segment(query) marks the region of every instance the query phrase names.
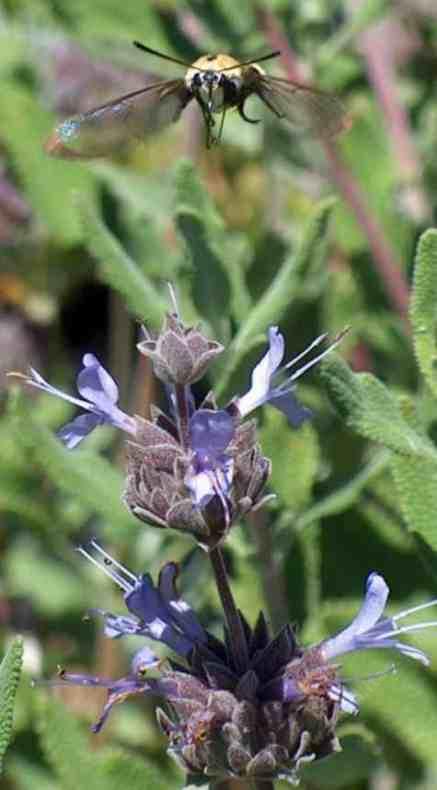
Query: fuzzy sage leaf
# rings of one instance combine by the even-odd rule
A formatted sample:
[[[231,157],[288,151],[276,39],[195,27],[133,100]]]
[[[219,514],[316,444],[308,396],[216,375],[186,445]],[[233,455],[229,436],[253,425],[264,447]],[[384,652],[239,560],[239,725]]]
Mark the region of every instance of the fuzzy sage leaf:
[[[396,397],[387,389],[383,383],[370,374],[364,373],[355,374],[338,355],[333,354],[322,363],[320,374],[337,409],[344,418],[349,427],[364,437],[377,442],[404,456],[415,456],[437,462],[437,453],[429,439],[412,428],[402,413],[401,407]]]
[[[437,503],[437,462],[432,460],[397,456],[392,459],[391,466],[399,498],[400,507],[408,527],[419,534],[433,549],[437,552],[437,527],[436,523]]]
[[[226,317],[230,298],[230,286],[224,259],[225,232],[223,222],[217,213],[209,196],[202,186],[192,165],[188,162],[181,162],[176,173],[176,224],[185,242],[187,251],[193,270],[192,292],[195,305],[200,315],[208,321],[217,338],[223,341],[227,340],[229,323]]]
[[[13,724],[13,712],[16,693],[21,673],[23,653],[23,643],[21,638],[16,638],[11,644],[0,665],[0,775],[2,770],[4,756],[11,739]]]
[[[78,205],[83,225],[86,243],[90,253],[96,258],[100,265],[100,271],[103,278],[109,285],[121,294],[131,311],[142,320],[153,325],[160,324],[167,305],[151,281],[147,279],[139,267],[122,247],[119,241],[104,224],[93,202],[79,200]]]
[[[418,245],[414,275],[413,292],[410,310],[410,314],[413,330],[415,352],[420,369],[433,393],[437,396],[437,255],[437,230],[429,229],[422,236]]]

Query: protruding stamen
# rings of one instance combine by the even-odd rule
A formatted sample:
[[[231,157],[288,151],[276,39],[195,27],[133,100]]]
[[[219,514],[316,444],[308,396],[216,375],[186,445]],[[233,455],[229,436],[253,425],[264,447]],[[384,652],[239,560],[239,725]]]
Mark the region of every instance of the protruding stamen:
[[[392,622],[396,622],[399,620],[423,610],[437,605],[437,599],[421,604],[411,608],[391,617]]]
[[[437,627],[437,621],[429,621],[393,629],[386,632],[384,631],[379,635],[374,637],[375,641],[382,640],[403,634],[433,627]]]
[[[122,571],[128,578],[130,580],[135,584],[138,580],[136,576],[132,573],[124,566],[115,559],[110,555],[98,544],[94,538],[90,541],[90,545],[107,560],[108,563]]]
[[[363,676],[355,676],[343,677],[344,683],[354,683],[371,680],[377,679],[388,675],[397,673],[397,667],[393,662],[387,669],[379,671]]]
[[[173,285],[170,281],[167,284],[169,290],[170,296],[170,300],[173,308],[173,312],[176,317],[179,318],[179,311],[177,299],[175,290]]]
[[[283,368],[283,370],[287,370],[294,366],[311,351],[322,343],[328,337],[328,333],[324,333],[317,337],[306,349],[296,356],[291,359]]]
[[[291,376],[287,381],[292,382],[299,378],[309,369],[315,365],[319,362],[329,353],[339,345],[345,335],[349,331],[349,327],[347,327],[339,333],[334,339],[333,341],[326,349],[311,360],[293,374]],[[316,339],[320,342],[320,338]],[[307,349],[310,350],[311,346]]]
[[[99,562],[88,552],[81,546],[77,547],[77,551],[106,575],[118,584],[120,588],[124,590],[127,593],[131,592],[134,586],[121,577],[114,569],[104,565]]]

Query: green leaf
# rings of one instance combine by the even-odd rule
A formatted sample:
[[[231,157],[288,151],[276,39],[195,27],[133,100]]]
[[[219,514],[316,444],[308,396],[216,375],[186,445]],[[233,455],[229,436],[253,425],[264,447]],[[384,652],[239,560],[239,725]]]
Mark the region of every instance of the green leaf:
[[[230,378],[252,345],[254,337],[266,331],[269,326],[278,324],[287,309],[290,309],[301,279],[310,266],[320,262],[320,257],[325,255],[328,223],[336,201],[330,198],[320,203],[314,211],[307,224],[299,247],[296,253],[286,260],[275,276],[270,286],[242,324],[226,352],[226,362],[221,374],[220,379],[215,388],[216,394],[222,394],[226,387]]]
[[[15,638],[11,644],[0,665],[0,775],[2,772],[4,755],[12,737],[14,703],[21,672],[23,655],[23,643],[21,638]]]
[[[118,41],[123,40],[127,43],[136,37],[140,37],[139,30],[147,31],[149,45],[167,51],[165,38],[162,33],[157,12],[153,7],[138,0],[131,0],[125,3],[121,3],[117,0],[96,0],[91,4],[86,0],[76,0],[72,17],[72,21],[76,29],[90,41],[100,37],[106,42],[106,52],[108,48],[108,41]],[[58,5],[68,17],[71,13],[71,6],[68,0],[60,0]],[[149,68],[148,61],[144,67]],[[142,60],[138,60],[139,68]]]
[[[58,702],[51,697],[39,701],[38,726],[42,748],[49,762],[61,781],[62,790],[77,790],[82,787],[91,790],[118,790],[125,786],[132,790],[143,790],[148,787],[157,790],[169,790],[173,785],[169,772],[157,769],[144,759],[119,751],[114,752],[113,748],[97,752],[93,749],[90,741],[94,736],[87,737],[85,728]]]
[[[78,204],[83,225],[85,240],[90,253],[96,258],[100,265],[100,272],[104,280],[113,288],[121,294],[131,311],[143,321],[156,326],[161,324],[167,305],[155,287],[122,247],[120,243],[103,222],[95,207],[94,202],[84,200],[80,197]]]
[[[437,552],[437,525],[436,521],[437,505],[437,461],[420,458],[408,458],[400,456],[392,457],[391,466],[395,481],[401,509],[408,527],[419,534]]]
[[[404,455],[437,460],[437,453],[431,442],[412,428],[403,415],[399,401],[382,383],[371,374],[363,373],[355,374],[338,355],[333,354],[321,364],[320,374],[336,407],[349,426],[360,435],[382,444],[396,452]]]
[[[299,512],[308,502],[319,464],[319,448],[317,435],[312,426],[307,423],[295,432],[290,428],[284,415],[274,409],[270,409],[265,412],[263,425],[260,432],[260,439],[264,454],[272,460],[272,471],[271,480],[274,490],[285,505],[295,513]]]
[[[346,787],[351,788],[354,784],[363,780],[375,771],[375,763],[378,758],[378,752],[377,745],[366,739],[354,734],[350,734],[341,738],[342,751],[335,754],[326,759],[304,766],[301,772],[301,778],[312,786],[316,786],[322,790],[330,788],[335,790]]]
[[[98,770],[98,763],[97,756],[91,749],[84,727],[71,715],[67,711],[64,706],[52,698],[39,699],[38,710],[37,727],[42,748],[49,763],[57,775],[61,783],[62,790],[77,790],[82,787],[91,790],[108,790],[103,772]]]
[[[320,51],[317,54],[319,65],[325,68],[334,58],[338,57],[342,49],[350,45],[352,41],[356,40],[360,33],[364,31],[383,16],[386,10],[388,4],[388,0],[366,0],[355,9],[353,14],[347,15],[345,24],[320,47]]]
[[[180,776],[176,785],[172,783],[168,772],[157,768],[149,764],[143,759],[130,754],[119,752],[115,752],[111,749],[106,755],[102,761],[102,771],[105,777],[106,783],[106,790],[120,790],[121,787],[129,787],[129,790],[145,790],[145,788],[153,788],[153,790],[169,790],[173,786],[180,787]]]
[[[52,159],[43,151],[43,144],[55,122],[41,109],[41,102],[37,101],[26,90],[11,83],[2,83],[2,110],[0,114],[0,133],[3,141],[10,151],[14,166],[19,175],[26,194],[37,216],[45,222],[52,235],[52,239],[71,245],[82,240],[83,232],[78,212],[72,200],[73,191],[77,191],[89,200],[95,194],[94,179],[91,173],[81,166]]]
[[[383,450],[377,453],[362,470],[344,485],[340,487],[332,493],[320,500],[310,507],[299,516],[295,523],[296,529],[303,529],[308,525],[320,519],[341,513],[348,509],[359,500],[363,491],[373,479],[379,476],[383,470],[387,467],[392,456],[391,452]],[[284,520],[284,527],[289,519],[288,518],[286,513]]]
[[[30,760],[19,755],[16,752],[8,758],[7,771],[7,780],[10,776],[12,786],[16,786],[21,790],[52,790],[59,790],[59,787],[55,781],[52,774],[47,770],[41,767],[36,760]]]
[[[27,597],[31,600],[36,613],[50,617],[67,615],[73,611],[78,617],[78,612],[83,612],[89,604],[89,596],[81,578],[73,572],[66,562],[54,561],[43,552],[41,546],[34,540],[23,534],[13,545],[7,554],[4,565],[5,579],[9,588],[14,595]]]
[[[227,317],[230,298],[230,286],[225,264],[224,251],[225,235],[223,223],[216,210],[209,196],[199,181],[196,170],[190,162],[182,162],[178,167],[176,173],[176,224],[185,242],[193,269],[192,292],[195,305],[201,316],[208,321],[217,338],[225,342],[227,338],[229,321]]]
[[[74,497],[93,512],[99,514],[111,529],[121,533],[135,526],[136,521],[122,504],[121,500],[123,481],[121,474],[109,461],[89,449],[69,451],[62,444],[45,426],[33,421],[31,414],[27,412],[16,418],[13,423],[16,440],[21,444],[24,450],[30,450],[36,462],[55,486]],[[62,524],[53,524],[54,529],[62,529]]]
[[[414,272],[413,291],[410,309],[415,351],[420,369],[433,393],[437,396],[437,230],[429,229],[421,237],[417,248],[416,263]]]

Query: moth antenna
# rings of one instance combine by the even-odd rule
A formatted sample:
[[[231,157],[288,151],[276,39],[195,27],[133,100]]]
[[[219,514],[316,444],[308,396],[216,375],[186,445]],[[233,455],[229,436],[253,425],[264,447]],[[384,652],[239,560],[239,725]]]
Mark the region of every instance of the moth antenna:
[[[172,62],[176,64],[184,66],[186,68],[190,68],[191,64],[169,55],[162,53],[147,46],[138,41],[133,41],[133,45],[139,49],[146,52],[146,53],[151,54],[167,61]]]

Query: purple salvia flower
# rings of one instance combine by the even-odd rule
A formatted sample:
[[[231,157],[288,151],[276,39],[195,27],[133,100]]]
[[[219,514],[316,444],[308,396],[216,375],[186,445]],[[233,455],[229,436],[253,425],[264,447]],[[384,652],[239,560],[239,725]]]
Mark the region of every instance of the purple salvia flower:
[[[340,333],[326,349],[293,372],[290,372],[303,358],[327,339],[326,333],[319,336],[301,353],[280,368],[285,348],[284,338],[275,325],[268,329],[269,349],[255,367],[252,374],[251,386],[246,394],[236,399],[235,403],[241,416],[244,417],[263,404],[269,403],[284,413],[292,426],[297,428],[306,420],[312,416],[310,410],[300,404],[293,392],[295,386],[294,382],[299,378],[309,369],[318,363],[340,343],[347,329]],[[281,374],[285,374],[285,380],[278,384]]]
[[[83,367],[77,377],[77,388],[83,400],[70,395],[52,386],[35,370],[31,367],[29,376],[24,377],[28,384],[49,394],[55,395],[87,411],[86,415],[80,415],[66,425],[59,431],[58,436],[68,449],[74,449],[97,425],[110,424],[135,436],[136,430],[136,423],[134,419],[126,414],[118,408],[118,387],[110,375],[93,354],[88,353],[83,356]]]
[[[437,605],[437,599],[401,612],[393,617],[382,617],[389,594],[389,589],[383,577],[376,572],[372,572],[367,578],[365,598],[361,608],[352,622],[347,628],[321,643],[320,649],[323,659],[327,661],[346,653],[359,650],[387,648],[395,649],[404,655],[419,661],[428,667],[430,661],[424,652],[412,646],[397,639],[400,635],[432,627],[437,627],[437,621],[430,621],[407,625],[399,625],[400,621],[409,616],[430,607]]]
[[[189,655],[196,643],[206,643],[207,635],[190,606],[178,594],[176,588],[178,569],[176,563],[167,563],[162,570],[156,587],[148,574],[140,577],[134,575],[109,555],[93,540],[90,544],[94,554],[81,547],[77,550],[107,575],[123,590],[125,603],[132,616],[118,616],[100,609],[90,610],[103,616],[105,623],[105,635],[111,638],[117,638],[128,635],[146,636],[154,640],[164,643],[182,657]]]
[[[93,733],[98,733],[105,723],[113,706],[117,703],[124,701],[128,697],[134,695],[153,695],[162,694],[164,690],[160,681],[153,678],[149,678],[149,674],[160,668],[163,662],[147,647],[142,647],[132,658],[130,671],[128,675],[117,680],[80,673],[67,673],[64,669],[60,669],[57,678],[42,683],[52,686],[72,685],[107,689],[108,694],[107,700],[97,721],[92,727]]]

